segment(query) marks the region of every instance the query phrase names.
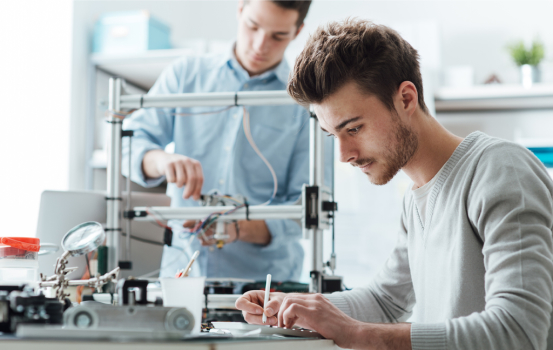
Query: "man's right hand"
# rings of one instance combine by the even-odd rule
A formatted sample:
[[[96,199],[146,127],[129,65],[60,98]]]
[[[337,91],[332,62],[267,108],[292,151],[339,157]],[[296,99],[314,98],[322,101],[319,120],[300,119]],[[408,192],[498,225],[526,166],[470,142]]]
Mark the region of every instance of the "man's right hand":
[[[171,154],[161,150],[153,150],[146,153],[143,159],[142,165],[144,174],[149,178],[158,178],[165,175],[168,183],[175,183],[179,188],[187,185],[182,197],[185,199],[192,197],[197,201],[200,197],[204,179],[203,172],[200,162],[196,160],[180,154]]]
[[[276,326],[278,323],[278,312],[283,301],[287,294],[286,293],[276,292],[270,293],[269,301],[264,308],[264,300],[265,292],[260,290],[256,290],[247,292],[238,298],[235,305],[237,309],[242,310],[245,321],[251,324],[263,324],[262,319],[263,311],[267,317],[267,323],[265,324]]]

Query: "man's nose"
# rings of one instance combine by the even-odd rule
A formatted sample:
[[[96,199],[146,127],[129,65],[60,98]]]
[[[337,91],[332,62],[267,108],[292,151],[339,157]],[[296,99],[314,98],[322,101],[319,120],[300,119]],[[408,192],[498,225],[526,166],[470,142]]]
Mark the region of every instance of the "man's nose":
[[[357,153],[354,147],[350,144],[346,142],[341,142],[341,141],[337,139],[340,155],[340,161],[346,163],[350,163],[356,160],[357,158]]]
[[[269,41],[269,36],[264,31],[260,30],[259,30],[254,38],[254,44],[253,42],[254,50],[258,53],[263,53],[268,49]]]

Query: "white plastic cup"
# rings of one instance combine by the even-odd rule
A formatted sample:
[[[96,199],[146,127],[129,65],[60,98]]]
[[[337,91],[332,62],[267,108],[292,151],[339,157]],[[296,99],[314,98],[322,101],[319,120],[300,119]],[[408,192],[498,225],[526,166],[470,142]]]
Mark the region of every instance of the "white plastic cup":
[[[193,334],[199,334],[201,330],[202,314],[202,309],[205,302],[204,295],[205,277],[187,277],[183,278],[160,278],[163,300],[163,305],[167,307],[183,307],[190,311],[194,317],[195,323],[194,329],[192,331]]]

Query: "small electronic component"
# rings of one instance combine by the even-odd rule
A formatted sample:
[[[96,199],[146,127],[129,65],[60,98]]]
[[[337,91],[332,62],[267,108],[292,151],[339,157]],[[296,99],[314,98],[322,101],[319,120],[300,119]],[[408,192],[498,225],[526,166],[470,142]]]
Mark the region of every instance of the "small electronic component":
[[[225,231],[225,220],[221,220],[222,217],[233,213],[237,210],[246,207],[246,217],[249,221],[248,214],[248,204],[246,198],[240,195],[234,196],[218,194],[216,191],[211,191],[210,193],[200,196],[200,204],[203,206],[215,207],[219,206],[223,207],[235,207],[229,210],[212,212],[205,219],[197,221],[193,228],[184,227],[192,236],[200,237],[205,241],[215,240],[215,246],[220,249],[227,243],[229,236]],[[151,208],[147,208],[146,213],[152,216],[157,224],[161,227],[165,228],[165,234],[164,243],[171,247],[172,239],[173,229],[164,223],[162,221]],[[215,226],[213,229],[214,233],[211,235],[207,235],[206,232],[211,229],[214,224]],[[239,234],[239,228],[236,224],[237,239]],[[261,205],[267,205],[272,199],[266,203]],[[237,221],[230,221],[236,223]]]
[[[23,290],[23,287],[5,286],[0,286],[0,332],[7,333],[13,333],[19,324],[52,324],[50,325],[62,324],[65,304],[54,298],[47,298],[42,294],[36,295],[30,290]]]
[[[209,323],[202,323],[201,326],[201,332],[208,332],[212,329],[214,329],[213,325],[212,324],[208,322]]]
[[[247,201],[245,197],[239,195],[237,196],[222,195],[217,193],[215,190],[205,195],[201,195],[200,202],[202,206],[234,206],[234,209],[224,212],[216,212],[211,214],[204,220],[198,223],[198,225],[191,230],[194,233],[205,238],[209,238],[205,234],[207,230],[211,228],[211,226],[215,224],[213,238],[216,242],[216,247],[220,249],[224,246],[226,241],[229,239],[229,235],[225,231],[225,222],[218,218],[231,213],[238,209],[247,206]]]

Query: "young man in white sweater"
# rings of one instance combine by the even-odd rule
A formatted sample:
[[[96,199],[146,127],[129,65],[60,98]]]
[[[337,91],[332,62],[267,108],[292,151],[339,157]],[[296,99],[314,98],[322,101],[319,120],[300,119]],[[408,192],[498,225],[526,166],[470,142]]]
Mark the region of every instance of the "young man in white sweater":
[[[387,184],[401,168],[414,183],[405,195],[397,245],[380,273],[366,287],[330,295],[271,293],[269,304],[263,306],[263,291],[248,292],[236,302],[248,322],[260,324],[263,311],[267,315],[269,324],[285,327],[296,325],[316,330],[343,348],[368,349],[545,349],[550,325],[553,284],[553,182],[541,162],[521,146],[476,132],[463,139],[454,135],[441,126],[428,112],[424,102],[417,52],[393,30],[361,20],[347,20],[320,28],[313,34],[296,62],[288,90],[298,102],[312,104],[322,128],[339,143],[340,160],[359,168],[375,185]],[[402,323],[410,314],[412,323]]]

